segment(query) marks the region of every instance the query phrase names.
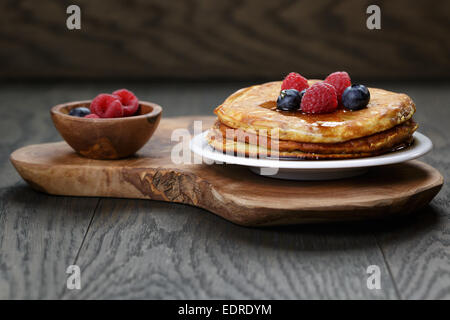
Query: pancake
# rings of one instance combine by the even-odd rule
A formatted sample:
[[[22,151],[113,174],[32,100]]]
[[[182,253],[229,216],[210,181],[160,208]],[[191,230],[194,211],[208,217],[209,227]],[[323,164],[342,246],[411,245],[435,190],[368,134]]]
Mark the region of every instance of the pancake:
[[[411,98],[404,94],[373,88],[369,88],[371,96],[370,102],[366,108],[356,111],[350,111],[342,108],[332,113],[324,114],[307,114],[300,112],[281,112],[276,109],[276,101],[281,89],[281,80],[257,85],[239,90],[230,96],[219,106],[214,111],[220,122],[231,128],[237,129],[263,136],[271,136],[272,128],[278,131],[279,139],[303,143],[339,143],[373,135],[390,129],[408,121],[415,112],[415,106]],[[320,80],[309,80],[310,85]]]
[[[253,133],[246,132],[240,129],[233,129],[217,121],[213,126],[209,133],[209,140],[229,140],[254,145],[275,149],[281,152],[287,152],[300,151],[306,153],[333,154],[372,154],[381,151],[394,149],[405,141],[409,140],[413,133],[418,127],[416,123],[412,120],[408,121],[385,131],[368,136],[339,143],[331,143],[327,144],[319,143],[304,143],[293,141],[272,139],[267,137],[261,137]]]
[[[326,154],[314,153],[308,153],[300,151],[292,151],[274,152],[262,146],[253,145],[242,142],[230,140],[218,141],[220,140],[209,140],[209,144],[217,150],[221,151],[224,153],[248,157],[262,158],[267,157],[276,157],[282,159],[289,159],[296,160],[294,159],[315,160],[332,160],[349,159],[376,156],[385,153],[402,149],[409,146],[413,141],[412,135],[409,139],[404,141],[394,148],[385,150],[380,150],[373,152],[349,153]]]

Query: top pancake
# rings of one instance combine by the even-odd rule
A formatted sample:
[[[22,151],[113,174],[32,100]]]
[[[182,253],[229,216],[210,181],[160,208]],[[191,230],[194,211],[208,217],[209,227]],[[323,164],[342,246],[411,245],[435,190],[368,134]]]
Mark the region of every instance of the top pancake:
[[[339,109],[333,113],[323,114],[307,114],[300,112],[285,112],[276,110],[276,102],[281,89],[281,80],[257,85],[239,90],[227,98],[222,105],[218,106],[214,111],[221,122],[232,128],[237,128],[262,135],[271,135],[270,130],[278,129],[279,139],[301,142],[320,143],[337,143],[367,136],[390,129],[397,125],[405,122],[411,118],[415,111],[415,105],[409,96],[380,89],[369,88],[371,97],[367,108],[356,111],[351,111],[344,109]],[[309,80],[310,85],[320,80]]]

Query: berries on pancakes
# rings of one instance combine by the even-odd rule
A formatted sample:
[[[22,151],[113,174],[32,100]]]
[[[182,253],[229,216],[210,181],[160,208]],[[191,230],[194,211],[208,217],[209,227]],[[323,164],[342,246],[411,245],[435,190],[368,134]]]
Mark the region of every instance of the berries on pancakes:
[[[335,72],[328,75],[324,81],[324,82],[329,84],[333,86],[335,88],[337,96],[338,102],[341,103],[342,94],[347,87],[351,86],[351,81],[350,77],[347,72],[343,71],[338,71],[340,72]]]
[[[323,82],[318,82],[309,87],[306,91],[301,100],[301,108],[303,112],[308,113],[328,113],[332,112],[336,110],[338,105],[337,96],[335,88],[331,85],[327,83]]]
[[[277,108],[278,110],[287,111],[294,111],[299,109],[300,108],[301,98],[301,93],[294,89],[285,89],[287,90],[282,90],[277,100]]]
[[[281,90],[292,89],[294,89],[300,92],[305,89],[309,87],[307,79],[300,75],[300,74],[293,72],[292,72],[287,75],[283,81],[281,86]]]
[[[355,110],[359,110],[365,108],[370,100],[370,93],[367,87],[363,85],[355,84],[346,88],[342,96],[342,102],[345,108],[355,111]]]

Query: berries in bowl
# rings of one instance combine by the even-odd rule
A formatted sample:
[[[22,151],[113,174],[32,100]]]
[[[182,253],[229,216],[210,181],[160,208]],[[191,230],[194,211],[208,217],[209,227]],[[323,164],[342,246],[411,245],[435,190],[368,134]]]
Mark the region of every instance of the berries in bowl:
[[[51,117],[56,128],[64,139],[77,153],[88,158],[97,159],[118,159],[131,156],[146,144],[158,126],[162,112],[162,107],[152,102],[139,101],[133,93],[125,89],[116,90],[113,94],[100,94],[92,100],[71,102],[57,105],[51,109]]]

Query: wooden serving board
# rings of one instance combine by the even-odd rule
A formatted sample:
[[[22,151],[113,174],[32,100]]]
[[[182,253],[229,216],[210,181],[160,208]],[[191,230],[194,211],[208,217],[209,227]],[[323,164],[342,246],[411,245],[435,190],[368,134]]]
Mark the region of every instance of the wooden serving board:
[[[344,180],[304,182],[280,180],[254,175],[247,168],[233,165],[173,164],[170,157],[172,148],[179,141],[171,142],[172,131],[177,128],[187,128],[192,132],[193,120],[202,120],[204,130],[211,125],[214,117],[182,117],[163,119],[154,135],[144,148],[134,157],[121,160],[91,160],[78,155],[64,142],[31,145],[17,150],[11,154],[11,161],[21,176],[35,189],[57,195],[151,199],[188,204],[203,208],[237,224],[248,226],[260,226],[362,219],[407,214],[427,204],[439,191],[443,183],[443,177],[436,169],[422,162],[412,161],[400,164],[373,168],[365,175]]]

